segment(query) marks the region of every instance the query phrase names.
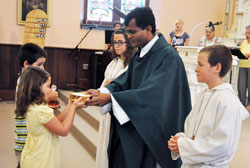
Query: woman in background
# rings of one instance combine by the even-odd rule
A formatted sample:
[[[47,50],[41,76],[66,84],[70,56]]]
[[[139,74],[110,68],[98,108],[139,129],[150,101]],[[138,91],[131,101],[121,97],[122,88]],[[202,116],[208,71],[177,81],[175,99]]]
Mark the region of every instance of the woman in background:
[[[198,44],[199,47],[205,47],[213,45],[216,45],[223,44],[223,42],[221,38],[216,36],[215,35],[215,29],[214,25],[207,25],[205,28],[205,34],[206,32],[205,36],[203,36],[200,40]]]
[[[132,47],[128,39],[128,35],[124,29],[118,29],[112,34],[111,41],[111,51],[113,59],[109,64],[106,69],[103,82],[101,86],[101,87],[105,87],[106,85],[110,83],[116,78],[126,71],[128,67],[130,61],[135,52],[134,48]],[[97,147],[96,164],[96,168],[108,168],[108,160],[107,149],[109,140],[110,124],[110,114],[108,113],[106,114],[101,116],[99,128],[98,143]]]
[[[240,65],[238,79],[238,91],[240,100],[243,105],[246,106],[247,110],[250,110],[250,72],[250,58],[249,60],[250,54],[250,26],[249,24],[246,28],[246,40],[243,41],[240,47],[241,52],[242,52],[247,59],[240,59]],[[246,103],[246,92],[248,89],[248,99]]]
[[[182,46],[186,45],[185,46],[189,45],[189,35],[185,32],[183,31],[183,27],[184,23],[181,19],[177,19],[175,22],[175,30],[170,33],[168,43],[174,47],[177,46]]]

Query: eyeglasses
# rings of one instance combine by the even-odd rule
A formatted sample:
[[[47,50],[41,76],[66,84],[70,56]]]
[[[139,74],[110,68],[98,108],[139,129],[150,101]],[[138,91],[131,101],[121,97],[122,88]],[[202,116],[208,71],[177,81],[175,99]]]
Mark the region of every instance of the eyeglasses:
[[[114,45],[117,44],[118,46],[122,46],[124,44],[128,42],[125,41],[112,41],[113,46]]]

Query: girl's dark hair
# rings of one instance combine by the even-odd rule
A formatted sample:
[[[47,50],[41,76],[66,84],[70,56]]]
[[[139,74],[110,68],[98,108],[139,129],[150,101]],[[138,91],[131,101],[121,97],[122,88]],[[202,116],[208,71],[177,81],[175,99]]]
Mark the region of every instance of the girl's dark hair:
[[[113,32],[112,36],[111,37],[111,46],[112,44],[111,51],[112,57],[113,59],[119,57],[119,55],[117,55],[115,51],[113,42],[114,38],[114,35],[117,34],[122,34],[124,37],[127,45],[127,49],[124,54],[125,58],[124,63],[124,67],[126,67],[129,63],[132,57],[135,52],[135,51],[134,47],[132,47],[130,42],[129,41],[127,31],[126,33],[125,29],[121,28],[122,29],[119,29]]]
[[[42,58],[46,58],[47,56],[47,55],[46,51],[39,46],[33,43],[27,43],[20,47],[20,48],[18,52],[19,63],[21,67],[24,67],[24,62],[27,61],[29,65],[32,65],[35,61],[36,63],[37,59]]]
[[[15,114],[18,116],[24,116],[27,110],[29,105],[34,104],[42,104],[47,102],[43,99],[44,95],[41,90],[41,86],[47,81],[50,76],[50,74],[46,71],[37,67],[33,67],[31,66],[27,68],[26,68],[22,74],[21,77],[20,83],[18,88],[17,97],[16,107]]]
[[[200,52],[201,53],[203,52],[208,53],[208,61],[211,66],[215,66],[218,63],[222,64],[221,65],[221,71],[219,75],[220,77],[224,77],[228,72],[231,68],[232,64],[232,56],[231,52],[226,46],[222,45],[212,45],[214,46],[209,46],[202,49]]]

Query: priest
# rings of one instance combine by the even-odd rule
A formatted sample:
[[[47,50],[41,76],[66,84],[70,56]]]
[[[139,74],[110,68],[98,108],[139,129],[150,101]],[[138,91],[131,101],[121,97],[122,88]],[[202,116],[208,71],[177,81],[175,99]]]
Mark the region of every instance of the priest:
[[[175,161],[171,159],[171,155],[167,143],[169,138],[176,132],[183,131],[185,119],[191,109],[190,93],[185,70],[182,60],[175,50],[170,46],[161,34],[155,35],[156,28],[154,15],[151,9],[147,7],[133,9],[126,17],[125,20],[126,29],[129,35],[129,39],[132,45],[139,48],[138,51],[131,60],[128,70],[125,72],[104,88],[97,90],[90,90],[85,93],[92,95],[92,99],[85,102],[86,106],[103,106],[103,114],[110,111],[111,117],[111,125],[109,147],[108,152],[110,168],[153,168],[157,167],[168,168],[175,168],[180,166],[180,161]]]

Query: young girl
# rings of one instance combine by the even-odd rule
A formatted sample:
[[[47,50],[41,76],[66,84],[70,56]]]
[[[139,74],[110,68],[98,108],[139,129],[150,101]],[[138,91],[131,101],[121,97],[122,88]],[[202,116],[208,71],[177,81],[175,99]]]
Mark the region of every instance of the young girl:
[[[109,63],[106,69],[103,82],[101,86],[102,87],[106,86],[108,84],[113,80],[126,71],[131,58],[135,52],[134,53],[135,50],[134,49],[129,42],[127,33],[126,33],[125,29],[118,29],[112,34],[111,41],[111,47],[112,45],[111,52],[113,60]]]
[[[31,66],[38,67],[42,69],[44,69],[44,65],[46,61],[47,55],[46,51],[37,45],[33,43],[26,43],[19,48],[18,55],[19,65],[21,66],[21,70],[22,70],[18,77],[16,87],[16,91],[15,102],[17,98],[16,99],[18,89],[20,82],[22,72],[28,67]],[[16,157],[18,161],[18,165],[17,168],[20,168],[20,163],[21,153],[25,144],[27,135],[28,133],[26,126],[26,121],[25,116],[15,116],[15,141],[14,148]],[[47,101],[47,102],[52,101],[57,101],[58,95],[59,94],[55,91],[51,92],[50,91],[50,95]],[[59,103],[56,107],[56,109],[60,107]]]
[[[184,23],[181,19],[177,19],[175,22],[175,30],[170,33],[169,36],[168,43],[174,47],[177,46],[185,46],[189,45],[189,35],[185,32],[183,31],[183,27]]]
[[[76,109],[82,107],[83,103],[80,103],[80,99],[73,103],[69,101],[68,105],[62,113],[57,116],[54,116],[53,109],[47,106],[46,101],[48,98],[51,91],[50,84],[51,86],[51,78],[48,72],[44,70],[37,67],[27,67],[22,74],[22,75],[17,95],[16,111],[15,112],[17,116],[26,116],[26,122],[28,130],[28,134],[27,138],[26,143],[22,152],[21,159],[21,168],[59,168],[59,146],[58,135],[62,136],[66,136],[69,132],[72,126],[73,121]]]
[[[169,148],[172,153],[172,158],[176,159],[180,156],[182,160],[182,168],[210,168],[214,167],[221,168],[227,168],[229,163],[232,159],[237,147],[240,136],[242,120],[246,119],[249,115],[245,108],[240,102],[236,94],[229,83],[223,83],[223,79],[224,77],[230,69],[232,64],[232,58],[231,53],[227,47],[220,45],[214,45],[202,49],[199,54],[198,59],[198,64],[196,70],[198,81],[207,84],[208,88],[202,91],[197,97],[197,101],[185,122],[185,132],[172,136],[168,143]]]
[[[112,34],[111,41],[111,51],[113,58],[113,59],[109,64],[106,69],[105,73],[105,77],[101,86],[102,88],[111,82],[120,75],[127,70],[130,60],[134,53],[134,49],[129,42],[127,32],[123,29],[118,29]],[[101,116],[101,118],[99,127],[98,144],[97,149],[96,164],[96,168],[108,168],[107,148],[109,140],[110,120],[110,114],[108,114]]]

